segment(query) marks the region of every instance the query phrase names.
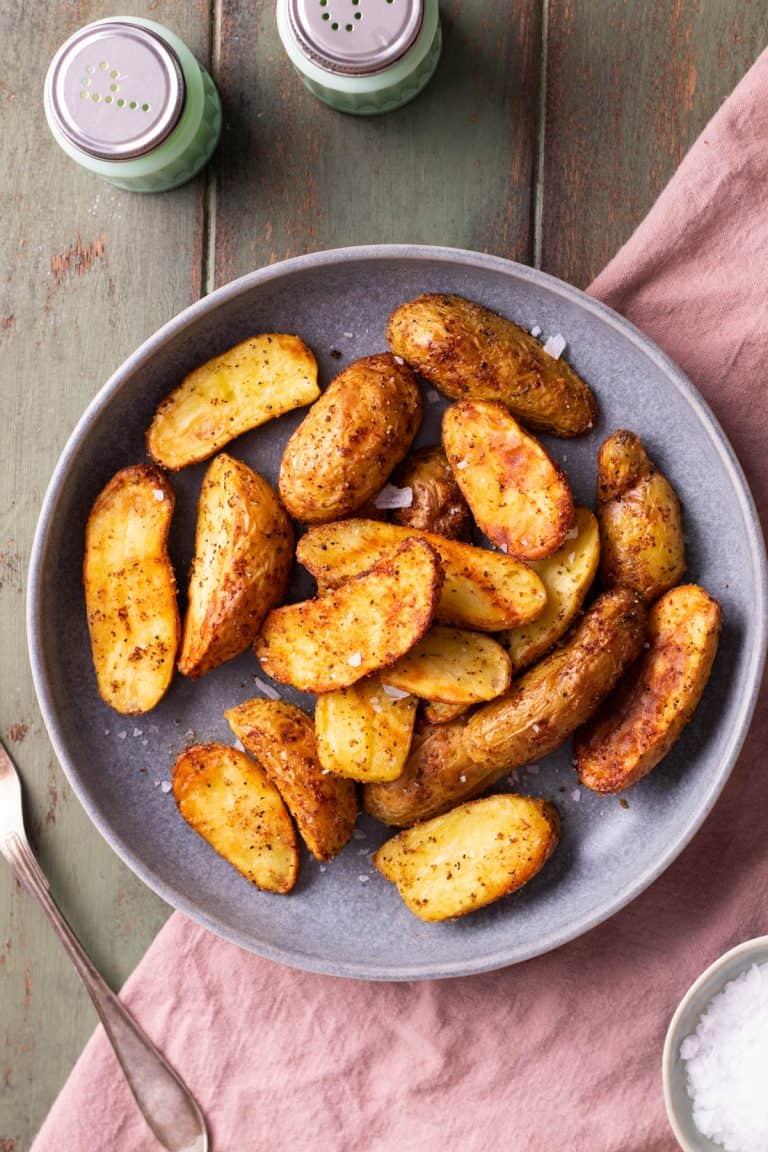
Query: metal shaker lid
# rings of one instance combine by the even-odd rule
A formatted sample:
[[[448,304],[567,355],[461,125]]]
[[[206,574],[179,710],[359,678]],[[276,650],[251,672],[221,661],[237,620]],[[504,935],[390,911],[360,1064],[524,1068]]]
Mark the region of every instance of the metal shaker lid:
[[[180,63],[171,46],[148,29],[128,21],[114,20],[88,25],[65,42],[52,61],[45,81],[45,103],[53,123],[72,144],[93,157],[108,160],[125,160],[148,154],[165,140],[178,122],[185,102],[185,83]]]
[[[331,72],[350,75],[363,75],[375,73],[389,66],[405,54],[417,38],[422,25],[424,6],[423,0],[288,0],[288,10],[292,31],[301,49],[314,63]]]

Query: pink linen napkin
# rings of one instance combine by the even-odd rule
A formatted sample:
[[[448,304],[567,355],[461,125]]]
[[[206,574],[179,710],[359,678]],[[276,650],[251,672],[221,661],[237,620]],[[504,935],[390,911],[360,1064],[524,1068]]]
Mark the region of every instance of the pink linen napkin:
[[[665,1120],[660,1081],[660,1056],[665,1027],[678,999],[703,966],[739,940],[768,931],[768,838],[765,834],[767,714],[762,700],[743,756],[714,814],[684,854],[651,889],[611,921],[555,953],[497,973],[436,983],[371,984],[310,975],[263,961],[216,938],[176,913],[125,986],[124,999],[196,1093],[208,1117],[215,1152],[258,1152],[269,1149],[369,1152],[666,1152],[676,1147]],[[591,289],[649,334],[690,374],[721,419],[749,476],[759,505],[768,499],[768,413],[765,402],[765,352],[768,342],[768,58],[765,52],[712,121],[644,222]],[[158,1147],[138,1115],[100,1029],[91,1040],[37,1138],[33,1152],[155,1152]]]

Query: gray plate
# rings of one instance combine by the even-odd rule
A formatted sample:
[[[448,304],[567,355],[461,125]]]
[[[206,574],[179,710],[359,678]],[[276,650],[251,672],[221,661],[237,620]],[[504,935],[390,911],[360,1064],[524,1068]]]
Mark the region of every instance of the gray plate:
[[[766,597],[765,554],[752,499],[733,451],[699,394],[664,354],[620,317],[577,290],[534,270],[486,255],[448,249],[389,246],[316,253],[257,271],[214,292],[166,325],[124,363],[88,407],[61,457],[46,495],[33,548],[29,584],[28,633],[36,691],[55,750],[78,796],[99,830],[133,870],[163,898],[228,939],[270,958],[302,968],[352,977],[403,979],[445,977],[493,969],[545,953],[606,919],[645,889],[670,864],[701,825],[732,768],[750,722],[765,651]],[[305,854],[297,889],[287,898],[255,890],[186,825],[162,787],[177,753],[192,740],[233,741],[222,710],[254,694],[255,659],[248,653],[195,683],[177,677],[162,704],[146,717],[121,718],[99,700],[91,665],[81,584],[82,540],[88,511],[98,492],[117,469],[144,458],[144,433],[159,400],[192,368],[250,334],[265,330],[296,332],[316,351],[325,383],[349,360],[385,349],[385,324],[391,308],[423,291],[448,291],[471,297],[527,326],[568,338],[567,357],[598,392],[602,420],[592,436],[575,441],[547,440],[547,447],[568,471],[578,503],[592,504],[597,447],[617,426],[634,429],[673,481],[684,503],[690,574],[723,603],[725,626],[713,676],[695,720],[663,765],[628,794],[629,807],[577,788],[568,746],[520,775],[519,790],[553,798],[563,814],[563,842],[543,872],[522,892],[466,919],[432,927],[416,921],[367,857],[387,833],[367,817],[358,822],[366,837],[352,840],[340,857],[323,869]],[[283,444],[302,417],[298,412],[235,440],[230,449],[274,482]],[[178,500],[170,544],[178,573],[186,573],[192,550],[196,501],[204,465],[171,476]],[[443,402],[429,404],[419,443],[435,442]]]

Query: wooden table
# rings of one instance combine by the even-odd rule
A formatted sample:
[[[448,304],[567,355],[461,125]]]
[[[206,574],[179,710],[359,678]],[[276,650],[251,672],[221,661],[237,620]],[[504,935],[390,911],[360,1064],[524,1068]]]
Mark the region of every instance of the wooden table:
[[[117,9],[151,17],[175,28],[212,71],[223,95],[226,129],[211,172],[181,190],[156,197],[124,194],[78,169],[55,147],[44,122],[41,94],[46,65],[57,46],[84,22],[111,14],[113,6],[76,0],[67,4],[6,4],[0,10],[4,62],[0,79],[2,168],[0,331],[3,370],[0,505],[0,730],[24,776],[30,829],[57,898],[93,957],[116,987],[129,974],[170,911],[127,870],[90,825],[55,763],[36,705],[27,662],[23,615],[27,563],[37,513],[55,461],[85,404],[122,359],[157,327],[208,290],[260,265],[311,250],[386,241],[445,244],[488,251],[538,266],[583,287],[629,236],[704,125],[767,42],[768,8],[761,0],[522,0],[443,0],[444,56],[432,85],[413,105],[381,119],[345,118],[315,101],[294,76],[277,41],[272,0],[121,1]],[[88,1001],[41,915],[2,869],[0,881],[0,1152],[24,1152],[95,1023]]]

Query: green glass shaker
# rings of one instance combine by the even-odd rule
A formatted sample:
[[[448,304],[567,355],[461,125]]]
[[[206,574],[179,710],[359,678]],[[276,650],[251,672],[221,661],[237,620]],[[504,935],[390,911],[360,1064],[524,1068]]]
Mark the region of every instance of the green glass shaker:
[[[178,36],[152,20],[119,17],[92,22],[69,38],[56,53],[46,76],[44,98],[47,121],[58,144],[77,163],[123,189],[140,192],[164,191],[187,182],[206,164],[218,143],[222,121],[219,95],[209,75]]]
[[[277,0],[278,30],[285,50],[305,85],[316,96],[339,111],[360,115],[380,114],[399,107],[415,97],[429,82],[437,66],[441,49],[441,35],[438,0]]]

